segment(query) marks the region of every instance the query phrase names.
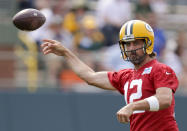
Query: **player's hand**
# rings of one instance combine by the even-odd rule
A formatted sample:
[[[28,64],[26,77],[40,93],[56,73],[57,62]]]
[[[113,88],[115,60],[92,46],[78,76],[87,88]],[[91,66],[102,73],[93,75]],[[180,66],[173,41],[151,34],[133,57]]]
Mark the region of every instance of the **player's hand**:
[[[120,123],[126,123],[130,122],[130,116],[132,115],[133,111],[132,104],[129,104],[120,109],[117,113],[117,118]]]
[[[62,45],[61,43],[55,40],[44,39],[42,45],[41,46],[43,54],[46,55],[50,53],[53,53],[59,56],[64,56],[65,54],[68,50],[68,49],[63,46]]]

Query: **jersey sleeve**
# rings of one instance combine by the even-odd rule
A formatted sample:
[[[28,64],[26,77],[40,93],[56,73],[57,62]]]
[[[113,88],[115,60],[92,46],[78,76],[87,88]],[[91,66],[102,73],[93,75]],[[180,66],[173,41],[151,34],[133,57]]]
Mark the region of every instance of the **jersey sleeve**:
[[[175,73],[170,67],[163,64],[161,65],[160,65],[156,67],[155,68],[153,77],[154,85],[155,89],[162,87],[167,87],[171,89],[172,89],[173,92],[175,93],[175,92],[178,87],[178,80]]]
[[[108,72],[108,77],[110,82],[113,86],[114,87],[122,94],[124,94],[124,89],[123,85],[126,81],[127,75],[129,71],[126,69],[127,70],[122,70],[118,72]]]

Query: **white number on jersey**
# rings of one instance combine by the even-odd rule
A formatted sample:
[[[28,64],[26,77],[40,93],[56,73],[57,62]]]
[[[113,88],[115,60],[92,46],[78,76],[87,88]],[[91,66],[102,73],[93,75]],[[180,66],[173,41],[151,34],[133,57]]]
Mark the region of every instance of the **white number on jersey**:
[[[137,87],[137,92],[136,93],[132,93],[129,97],[129,103],[128,103],[127,98],[129,82],[126,83],[124,87],[125,95],[124,93],[125,99],[126,104],[127,104],[131,103],[136,99],[140,99],[142,96],[142,79],[137,79],[139,80],[132,80],[131,84],[130,82],[130,87],[129,88],[131,89],[135,87],[136,85]],[[134,113],[133,111],[133,115],[135,113],[141,113],[145,111],[136,111]]]

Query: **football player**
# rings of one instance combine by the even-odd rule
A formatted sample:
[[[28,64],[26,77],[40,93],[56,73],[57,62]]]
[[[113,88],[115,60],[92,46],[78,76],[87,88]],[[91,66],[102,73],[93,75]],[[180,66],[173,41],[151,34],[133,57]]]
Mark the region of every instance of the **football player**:
[[[63,46],[58,41],[45,39],[42,45],[44,55],[51,53],[64,57],[69,66],[78,76],[84,80],[89,84],[103,89],[114,90],[118,90],[125,97],[126,105],[120,109],[117,113],[117,119],[122,123],[126,123],[130,122],[130,127],[131,131],[178,131],[178,127],[175,119],[174,112],[174,108],[175,104],[174,95],[178,86],[178,80],[173,70],[169,67],[161,63],[156,60],[156,55],[153,51],[154,43],[154,33],[150,25],[143,21],[139,20],[132,20],[125,23],[122,27],[120,31],[119,39],[119,43],[121,50],[122,56],[124,60],[130,61],[134,64],[135,68],[133,69],[126,69],[115,72],[110,71],[96,72],[91,69],[69,50]]]

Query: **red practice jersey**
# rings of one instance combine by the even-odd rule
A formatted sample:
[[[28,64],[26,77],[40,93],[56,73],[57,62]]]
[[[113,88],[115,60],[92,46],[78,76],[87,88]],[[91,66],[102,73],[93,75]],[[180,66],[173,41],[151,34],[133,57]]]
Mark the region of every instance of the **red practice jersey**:
[[[169,108],[155,112],[145,111],[139,110],[141,111],[134,111],[130,118],[130,127],[131,131],[178,131],[178,127],[175,118],[174,107],[175,105],[174,94],[178,86],[178,80],[176,76],[176,75],[172,69],[164,64],[160,63],[155,59],[147,63],[139,69],[138,70],[132,69],[127,69],[121,70],[118,72],[108,72],[108,76],[111,83],[120,93],[124,95],[126,103],[127,104],[137,101],[142,100],[146,98],[156,94],[156,89],[160,88],[161,87],[167,87],[173,90],[173,97],[171,106]]]

